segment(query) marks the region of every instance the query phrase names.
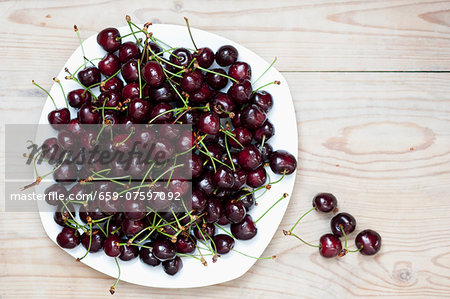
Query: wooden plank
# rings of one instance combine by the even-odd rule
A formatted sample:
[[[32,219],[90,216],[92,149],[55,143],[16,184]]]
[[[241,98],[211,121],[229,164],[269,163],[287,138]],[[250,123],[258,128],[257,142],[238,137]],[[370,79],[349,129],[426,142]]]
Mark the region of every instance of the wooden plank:
[[[10,61],[13,68],[23,64],[25,58],[29,67],[58,69],[78,44],[72,29],[73,24],[78,24],[84,38],[108,26],[125,26],[124,15],[128,12],[137,23],[146,22],[184,24],[183,16],[190,17],[192,26],[211,31],[232,39],[250,48],[270,62],[276,55],[279,59],[277,66],[281,71],[369,71],[450,71],[450,1],[429,0],[337,1],[322,0],[250,1],[165,1],[127,1],[126,5],[119,1],[81,1],[1,1],[0,6],[0,35],[3,45],[0,49],[0,55]],[[26,59],[38,55],[39,59]]]
[[[408,73],[285,73],[293,95],[299,127],[299,170],[292,201],[279,229],[264,255],[278,255],[274,261],[258,261],[246,275],[234,281],[201,289],[179,290],[152,289],[121,283],[118,288],[117,296],[133,298],[138,296],[198,298],[246,298],[351,297],[366,298],[370,296],[421,298],[426,296],[443,297],[450,295],[450,239],[446,237],[450,226],[448,186],[450,179],[450,74]],[[96,298],[109,296],[107,292],[114,280],[75,261],[63,252],[46,237],[36,214],[4,213],[0,215],[0,292],[1,298]],[[357,231],[370,227],[380,232],[383,238],[383,250],[373,258],[351,253],[344,258],[328,260],[320,257],[316,250],[299,244],[295,239],[282,236],[281,230],[292,226],[300,214],[310,208],[312,196],[321,191],[333,192],[338,198],[341,211],[346,211],[355,216],[358,222]],[[17,103],[34,108],[20,113],[31,122],[38,122],[39,98],[25,83],[18,81],[9,87],[12,97],[2,95],[3,107],[12,112]],[[296,230],[305,239],[316,243],[321,234],[329,231],[329,216],[312,213]],[[7,113],[6,122],[14,122],[14,116]]]

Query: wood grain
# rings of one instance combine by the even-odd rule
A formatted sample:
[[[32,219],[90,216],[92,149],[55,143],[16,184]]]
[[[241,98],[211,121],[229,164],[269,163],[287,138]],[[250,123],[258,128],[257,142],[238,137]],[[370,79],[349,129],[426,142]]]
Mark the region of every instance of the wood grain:
[[[49,87],[53,77],[77,45],[71,27],[75,23],[81,26],[83,38],[106,26],[121,24],[125,12],[140,22],[147,21],[182,24],[182,15],[189,15],[194,26],[219,33],[247,46],[269,61],[276,54],[279,58],[278,69],[283,70],[293,95],[299,130],[299,170],[292,200],[278,232],[263,255],[278,255],[274,261],[259,261],[243,277],[231,282],[199,289],[171,290],[141,287],[121,282],[115,296],[119,298],[153,297],[214,298],[329,298],[405,297],[409,298],[450,297],[450,241],[448,237],[450,200],[448,189],[450,177],[450,74],[427,71],[450,71],[449,1],[265,1],[130,1],[126,4],[116,1],[90,2],[76,1],[0,1],[0,53],[4,59],[0,72],[0,120],[0,134],[4,137],[4,123],[37,123],[45,97],[29,84],[32,78]],[[107,290],[114,280],[75,261],[47,238],[37,215],[32,213],[6,213],[0,204],[0,298],[111,298]],[[312,196],[321,191],[333,192],[338,198],[341,210],[353,214],[358,222],[357,230],[371,228],[380,232],[383,238],[382,252],[371,258],[352,253],[341,259],[324,260],[316,251],[282,235],[281,229],[289,228],[310,205]],[[328,216],[315,213],[306,218],[296,231],[306,239],[316,243],[321,234],[329,231]],[[0,178],[0,193],[4,190],[3,166]],[[1,153],[0,165],[6,161]],[[381,72],[357,72],[367,70]]]
[[[21,58],[36,55],[36,50],[45,51],[46,55],[40,55],[40,59],[35,61],[57,69],[61,66],[77,44],[72,28],[73,24],[78,24],[83,38],[95,33],[101,28],[112,25],[125,25],[124,15],[128,14],[137,22],[144,22],[184,24],[183,16],[190,17],[192,26],[214,32],[230,38],[250,48],[270,62],[277,55],[279,59],[277,67],[283,71],[341,71],[345,70],[380,71],[419,71],[423,70],[450,71],[449,27],[450,13],[450,1],[423,0],[419,1],[405,0],[359,1],[300,0],[272,1],[231,1],[209,0],[187,1],[145,1],[135,0],[127,1],[126,5],[119,1],[91,1],[81,0],[76,2],[66,1],[1,1],[0,12],[3,26],[0,30],[0,38],[6,46],[0,50],[0,54],[17,64],[21,63]]]

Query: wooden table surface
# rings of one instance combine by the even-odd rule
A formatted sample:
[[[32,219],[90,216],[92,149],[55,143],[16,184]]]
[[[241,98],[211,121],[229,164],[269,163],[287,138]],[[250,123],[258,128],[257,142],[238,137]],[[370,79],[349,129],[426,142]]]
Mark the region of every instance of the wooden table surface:
[[[225,36],[251,49],[268,61],[278,56],[277,67],[286,77],[293,95],[299,130],[299,165],[295,189],[289,208],[277,233],[264,254],[278,256],[274,261],[259,261],[242,277],[234,281],[199,289],[173,290],[142,287],[120,282],[115,298],[152,297],[173,298],[178,295],[187,298],[287,298],[292,297],[333,298],[381,296],[417,298],[450,296],[450,194],[450,1],[399,0],[355,1],[326,0],[248,1],[197,0],[193,1],[5,1],[0,2],[0,115],[2,136],[5,123],[37,123],[44,100],[43,95],[29,83],[32,78],[49,88],[52,79],[78,44],[71,26],[78,24],[83,39],[108,26],[123,26],[126,13],[139,23],[147,22],[184,24],[183,16],[189,17],[193,26]],[[109,298],[108,289],[113,280],[72,259],[47,238],[36,213],[9,213],[0,207],[0,298]],[[383,236],[382,252],[372,258],[352,253],[341,259],[328,260],[320,257],[318,252],[282,235],[281,229],[290,227],[301,213],[310,207],[312,195],[321,191],[332,192],[338,197],[340,208],[354,215],[359,223],[357,229],[373,228]],[[316,242],[321,234],[328,232],[328,217],[315,213],[304,220],[297,230],[304,238]],[[4,189],[4,171],[0,180]],[[4,164],[5,159],[2,153],[0,163]]]

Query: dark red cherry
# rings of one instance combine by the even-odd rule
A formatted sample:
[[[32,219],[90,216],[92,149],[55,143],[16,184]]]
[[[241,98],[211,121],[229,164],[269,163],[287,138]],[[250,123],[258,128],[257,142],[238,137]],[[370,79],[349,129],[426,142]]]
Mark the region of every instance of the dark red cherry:
[[[254,203],[254,197],[253,193],[251,193],[245,190],[241,190],[233,195],[232,200],[237,201],[241,201],[243,204],[246,210],[248,211],[253,207]]]
[[[266,121],[267,117],[266,113],[258,106],[254,105],[251,105],[244,108],[240,117],[240,121],[241,121],[243,126],[249,129],[253,130],[263,125],[264,122]]]
[[[249,80],[250,82],[252,73],[251,71],[251,67],[248,63],[244,62],[236,62],[229,68],[228,73],[229,76],[239,81],[245,80]]]
[[[214,68],[216,69],[211,69],[211,72],[207,72],[205,76],[205,80],[209,85],[212,89],[219,90],[225,87],[228,83],[228,78],[227,78],[221,75],[226,75],[226,73],[223,69],[219,68]],[[215,74],[218,73],[220,74]]]
[[[297,162],[294,156],[288,152],[283,150],[279,150],[274,152],[273,152],[270,157],[270,162],[269,160],[271,170],[275,173],[280,174],[291,174],[296,170],[297,166]]]
[[[88,232],[84,232],[81,236],[81,242],[84,248],[90,252],[92,253],[97,252],[103,248],[103,244],[105,240],[105,236],[104,235],[100,230],[94,229],[91,234],[88,230]]]
[[[43,158],[44,158],[49,161],[49,163],[53,164],[56,163],[62,159],[64,155],[64,151],[60,147],[56,138],[52,137],[45,140],[42,145],[42,152]]]
[[[246,214],[246,210],[242,201],[230,200],[225,203],[224,208],[224,213],[228,220],[232,223],[238,223],[244,220],[244,218]]]
[[[170,275],[174,275],[180,271],[183,267],[183,263],[181,258],[177,256],[175,258],[171,260],[165,261],[162,263],[164,271],[168,274]]]
[[[217,221],[219,219],[223,212],[223,207],[221,202],[215,198],[212,197],[207,200],[207,202],[205,210],[205,214],[204,219],[209,223],[213,223]]]
[[[337,200],[335,196],[333,194],[329,193],[319,193],[313,198],[313,202],[312,204],[316,209],[317,210],[326,213],[330,212],[336,209],[337,205]]]
[[[273,105],[273,99],[271,94],[266,91],[257,91],[252,95],[251,100],[252,103],[260,107],[263,111],[267,112],[270,111]]]
[[[268,162],[273,152],[273,148],[270,144],[265,142],[263,145],[262,150],[260,144],[257,144],[257,147],[261,149],[262,158],[263,162]]]
[[[124,219],[122,222],[122,231],[126,236],[131,237],[135,236],[138,233],[142,230],[145,229],[146,225],[144,221],[142,220],[132,220]]]
[[[192,71],[184,72],[182,76],[181,83],[181,87],[185,92],[190,93],[188,94],[193,93],[197,91],[202,87],[204,78],[202,72],[198,69],[194,71]]]
[[[255,130],[254,129],[253,136],[253,137],[256,141],[260,143],[263,139],[265,142],[269,139],[275,134],[275,130],[272,124],[269,120],[266,120],[263,125]]]
[[[122,65],[121,69],[121,73],[124,80],[129,83],[130,82],[138,82],[139,78],[138,61],[135,59],[131,59]]]
[[[192,53],[188,50],[184,48],[177,48],[171,53],[174,55],[170,55],[170,62],[177,65],[187,67],[191,62],[193,58],[193,57]]]
[[[58,132],[58,143],[62,149],[67,150],[73,150],[78,147],[79,147],[77,137],[71,132],[67,130],[62,130]]]
[[[76,181],[78,177],[78,170],[75,164],[74,163],[64,162],[54,171],[53,176],[56,182],[58,182],[64,184],[69,184]]]
[[[88,87],[97,83],[100,83],[101,79],[101,75],[100,70],[96,67],[89,67],[79,72],[78,73],[78,78],[82,85],[86,87]]]
[[[117,77],[113,77],[106,79],[108,80],[103,81],[101,85],[100,84],[101,91],[116,91],[120,93],[122,91],[124,84],[123,86],[123,82],[119,77],[115,76]]]
[[[229,117],[230,113],[236,110],[236,103],[227,94],[223,93],[219,93],[214,96],[210,102],[210,105],[214,112],[216,112],[219,117],[224,118]]]
[[[195,188],[205,193],[205,195],[210,196],[212,195],[215,189],[215,187],[212,182],[212,173],[208,171],[206,171],[196,180],[195,184]]]
[[[217,168],[217,170],[213,176],[212,179],[213,184],[219,189],[230,189],[233,187],[235,179],[234,178],[233,173],[231,169],[225,166],[221,166]]]
[[[205,83],[203,83],[200,89],[195,92],[191,93],[189,97],[189,101],[192,103],[207,103],[211,96],[211,91],[207,84]]]
[[[46,188],[44,192],[45,196],[45,200],[49,205],[56,206],[61,200],[65,200],[67,197],[68,193],[66,189],[63,185],[59,184],[53,184]]]
[[[223,67],[232,65],[233,64],[237,61],[238,56],[238,52],[236,48],[230,45],[225,45],[220,47],[217,51],[215,55],[215,59],[217,63],[218,64]]]
[[[192,209],[199,213],[201,213],[205,210],[207,202],[207,198],[205,194],[202,191],[194,189],[192,192],[192,199],[191,203],[192,205]]]
[[[135,259],[139,254],[139,247],[132,245],[122,245],[122,251],[120,255],[119,254],[119,259],[123,260],[124,261],[129,261]]]
[[[123,247],[119,245],[121,241],[119,237],[115,235],[114,235],[107,237],[104,242],[103,247],[105,254],[111,257],[116,257],[120,255],[123,251]]]
[[[151,247],[154,245],[150,242],[146,243],[145,243],[140,252],[140,259],[146,264],[154,267],[159,265],[162,262],[154,256],[153,253],[152,249],[151,249],[147,247]]]
[[[170,102],[175,100],[176,99],[176,95],[172,87],[167,83],[163,83],[160,87],[156,88],[149,88],[148,91],[148,95],[150,98],[150,100],[153,100],[157,102]]]
[[[78,118],[81,124],[99,124],[101,121],[101,113],[99,110],[95,110],[94,106],[88,103],[85,103],[80,109],[78,112]]]
[[[177,250],[177,252],[186,254],[194,252],[196,248],[196,242],[194,242],[195,238],[191,236],[192,237],[185,237],[182,235],[180,235],[177,240],[176,244]]]
[[[73,205],[69,202],[63,202],[66,204],[64,204],[60,201],[58,204],[55,212],[53,218],[56,223],[61,226],[66,226],[66,223],[68,219],[73,219],[72,216],[75,216],[75,210]]]
[[[260,166],[262,161],[262,157],[260,151],[255,145],[251,144],[238,153],[238,161],[239,163],[244,169],[249,170],[253,170]]]
[[[74,248],[80,244],[80,239],[79,232],[76,230],[72,228],[68,227],[64,227],[60,233],[58,234],[56,239],[59,246],[63,248],[69,249]]]
[[[356,246],[359,250],[362,246],[362,248],[359,252],[364,255],[374,255],[380,250],[382,241],[381,236],[375,231],[368,229],[362,231],[356,236],[355,241]]]
[[[79,108],[85,103],[90,103],[91,101],[91,93],[83,89],[77,89],[70,92],[69,92],[67,96],[68,102],[70,106],[75,108]]]
[[[253,138],[253,135],[251,131],[243,127],[236,127],[232,132],[234,136],[234,138],[239,142],[237,142],[233,139],[228,137],[228,141],[229,145],[235,148],[241,149],[243,145],[244,147],[250,144]]]
[[[250,215],[246,215],[243,221],[239,223],[234,223],[230,225],[231,232],[236,239],[244,240],[248,240],[253,238],[257,233],[257,229]]]
[[[208,241],[210,236],[212,238],[213,237],[215,233],[215,225],[212,223],[206,223],[199,225],[200,229],[200,231],[196,225],[194,228],[194,233],[195,237],[199,240],[203,240]]]
[[[106,51],[111,53],[117,51],[119,48],[121,44],[121,40],[119,31],[115,28],[106,28],[104,29],[98,33],[97,38],[97,43]]]
[[[147,83],[151,88],[156,88],[162,85],[162,84],[164,80],[164,75],[162,67],[155,61],[150,61],[145,64],[145,65],[142,70],[142,76]]]
[[[330,258],[338,256],[342,251],[342,246],[341,242],[338,237],[337,237],[332,234],[325,234],[320,238],[319,243],[319,251],[320,255],[326,258]]]
[[[190,149],[194,146],[194,137],[192,132],[190,131],[185,131],[181,133],[181,135],[176,143],[177,147],[177,150],[181,153],[186,151]]]
[[[172,105],[166,102],[161,102],[157,104],[156,104],[152,110],[149,117],[152,123],[158,124],[162,124],[172,122],[174,119],[173,114],[174,113],[169,110],[173,110],[173,109]]]
[[[59,126],[61,125],[65,125],[69,123],[70,121],[70,111],[66,108],[60,108],[62,109],[58,109],[51,111],[48,115],[48,121],[51,126],[55,129],[57,130],[65,126]]]
[[[127,219],[132,220],[140,220],[146,217],[147,212],[145,206],[145,201],[141,200],[139,198],[135,200],[134,199],[130,200],[125,200],[123,204],[124,217]]]
[[[115,91],[109,91],[105,92],[102,92],[98,98],[98,100],[96,104],[98,107],[104,107],[102,106],[109,107],[116,107],[120,105],[122,98],[120,93]]]
[[[130,83],[126,85],[125,86],[122,90],[122,97],[124,100],[129,99],[139,98],[140,94],[139,84],[137,83]]]
[[[211,112],[203,112],[199,117],[197,122],[197,126],[200,132],[208,134],[213,135],[214,135],[218,134],[220,129],[220,120],[218,115],[214,112],[209,111]]]
[[[204,68],[208,69],[213,63],[214,61],[214,53],[210,48],[206,47],[201,47],[203,48],[199,48],[193,55],[196,60],[201,67]]]
[[[251,83],[247,80],[244,80],[237,83],[235,83],[229,88],[228,92],[227,92],[230,97],[237,102],[237,103],[242,104],[248,103],[252,94],[253,90]]]
[[[124,63],[132,59],[140,59],[141,55],[140,49],[139,49],[138,45],[134,42],[124,42],[120,47],[118,55],[121,62]]]
[[[238,128],[236,127],[241,127],[242,125],[241,119],[240,119],[242,112],[243,111],[240,110],[236,111],[234,116],[231,121],[233,126],[233,127]]]
[[[79,137],[86,133],[86,132],[80,122],[76,117],[69,122],[67,129],[71,132],[76,136]]]
[[[235,241],[233,238],[228,235],[224,234],[218,234],[220,235],[216,235],[212,238],[216,249],[218,254],[226,254],[230,252],[234,247]]]
[[[262,165],[254,170],[251,170],[247,172],[247,182],[246,180],[247,185],[253,188],[257,188],[265,184],[265,183],[267,179],[267,174],[265,169]]]
[[[163,261],[170,260],[174,258],[176,254],[176,245],[172,242],[166,239],[159,239],[154,242],[153,247],[153,255],[161,261]]]
[[[131,119],[137,122],[141,122],[142,123],[146,121],[150,118],[150,113],[152,108],[150,103],[147,101],[142,99],[136,98],[138,99],[133,99],[130,103],[128,107],[128,112]]]
[[[330,222],[331,228],[331,232],[332,230],[333,234],[339,237],[343,237],[344,236],[342,232],[341,227],[342,226],[344,231],[347,236],[355,230],[356,225],[356,221],[354,217],[348,213],[339,213],[332,218]]]
[[[235,191],[238,191],[246,183],[247,179],[247,171],[241,168],[235,170],[233,174],[235,179],[235,183],[232,189]]]
[[[115,74],[121,67],[121,63],[119,59],[115,54],[109,53],[98,63],[98,67],[101,73],[108,77],[109,77]]]

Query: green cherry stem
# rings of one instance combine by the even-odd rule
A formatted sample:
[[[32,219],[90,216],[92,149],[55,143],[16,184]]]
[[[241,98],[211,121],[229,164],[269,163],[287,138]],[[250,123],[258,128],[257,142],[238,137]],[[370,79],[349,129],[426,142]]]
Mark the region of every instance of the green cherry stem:
[[[308,214],[314,210],[315,210],[315,207],[312,208],[303,214],[297,221],[289,231],[290,232],[292,232],[301,220]]]
[[[55,102],[53,98],[47,90],[46,90],[38,84],[33,80],[32,79],[32,84],[34,85],[40,89],[45,92],[52,101],[54,105],[55,109],[58,109]]]
[[[255,90],[254,89],[253,94],[260,90],[261,89],[267,86],[275,84],[276,85],[280,85],[281,83],[282,82],[275,80],[277,81],[273,81],[263,85],[259,87]]]
[[[230,249],[233,251],[242,255],[253,259],[262,260],[267,260],[274,259],[276,258],[275,254],[274,256],[266,257],[257,257],[251,256],[242,252],[239,251],[233,248],[234,249]]]
[[[186,17],[184,17],[187,27],[191,40],[194,46],[196,51],[198,51],[198,47],[196,45],[192,35],[190,27],[188,18]]]
[[[274,59],[267,69],[253,82],[253,85],[257,84],[255,83],[257,82],[264,76],[275,63],[277,61],[277,57],[274,58]]]
[[[273,205],[272,203],[272,206],[261,215],[255,222],[256,223],[260,220],[274,207],[282,200],[288,196],[287,192],[286,194],[285,192],[281,197],[281,198],[277,200]]]
[[[314,245],[304,240],[295,234],[289,231],[283,230],[283,233],[286,237],[287,235],[292,236],[296,238],[305,244],[311,247],[319,248],[321,246],[319,245]]]
[[[56,82],[59,86],[60,88],[66,103],[66,107],[69,109],[68,99],[67,98],[63,87],[59,79],[55,77],[54,76],[53,81]]]
[[[115,288],[120,280],[121,273],[121,269],[116,256],[115,258],[114,258],[114,259],[118,269],[118,276],[116,281],[112,287],[111,285],[109,292],[110,290],[110,292],[112,296],[115,292]]]
[[[86,65],[87,61],[88,61],[86,57],[85,52],[82,41],[77,25],[74,25],[74,30],[76,34],[79,41],[83,56],[84,62],[84,68]]]

